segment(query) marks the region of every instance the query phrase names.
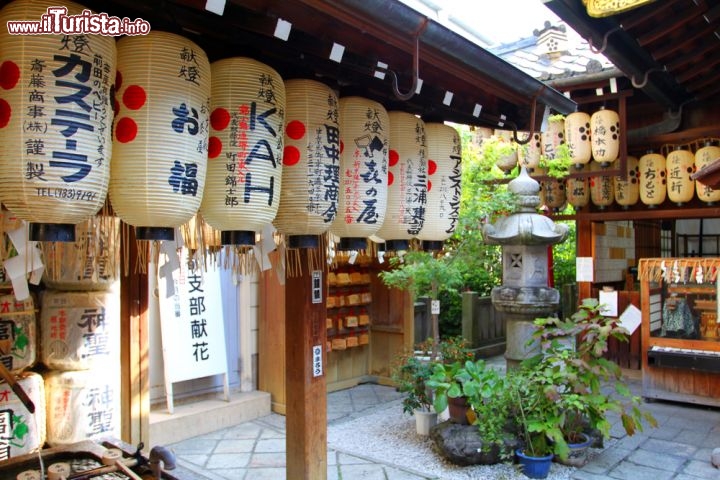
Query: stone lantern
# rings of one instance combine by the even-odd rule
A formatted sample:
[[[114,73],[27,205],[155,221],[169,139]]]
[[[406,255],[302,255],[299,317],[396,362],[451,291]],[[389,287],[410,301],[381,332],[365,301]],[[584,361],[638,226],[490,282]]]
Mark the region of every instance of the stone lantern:
[[[516,367],[523,360],[539,352],[539,345],[528,344],[536,327],[532,324],[536,318],[549,316],[558,310],[560,297],[558,291],[548,286],[548,247],[564,241],[568,234],[568,226],[561,224],[556,224],[549,218],[536,212],[539,202],[539,183],[528,175],[524,166],[520,174],[508,184],[508,189],[519,197],[514,211],[508,216],[500,218],[493,224],[486,224],[483,230],[483,237],[486,244],[502,245],[503,271],[503,285],[492,288],[491,297],[492,302],[497,311],[503,312],[505,317],[507,342],[505,356],[508,368]]]

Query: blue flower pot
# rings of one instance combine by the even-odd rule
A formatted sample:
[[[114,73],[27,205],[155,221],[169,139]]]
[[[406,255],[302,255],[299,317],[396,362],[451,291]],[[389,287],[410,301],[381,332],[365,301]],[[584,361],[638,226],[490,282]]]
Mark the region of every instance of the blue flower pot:
[[[543,479],[547,477],[552,463],[553,454],[542,457],[536,457],[525,455],[519,448],[516,453],[523,474],[530,478],[537,479]]]

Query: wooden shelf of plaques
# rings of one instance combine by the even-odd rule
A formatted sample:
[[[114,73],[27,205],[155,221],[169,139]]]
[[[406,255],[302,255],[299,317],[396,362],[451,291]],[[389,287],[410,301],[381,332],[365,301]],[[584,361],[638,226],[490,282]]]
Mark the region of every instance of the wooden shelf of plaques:
[[[362,383],[373,382],[390,385],[390,365],[395,355],[412,346],[414,337],[414,305],[409,292],[386,288],[377,274],[387,267],[387,262],[380,264],[375,259],[360,255],[353,266],[341,259],[324,273],[327,294],[325,300],[327,309],[326,330],[327,336],[324,367],[328,392],[349,388]],[[285,313],[286,295],[292,295],[277,278],[277,274],[274,268],[261,274],[259,285],[260,306],[258,332],[258,389],[271,393],[272,411],[285,415],[286,402],[285,375]],[[274,266],[278,262],[277,252],[273,252],[270,256]]]

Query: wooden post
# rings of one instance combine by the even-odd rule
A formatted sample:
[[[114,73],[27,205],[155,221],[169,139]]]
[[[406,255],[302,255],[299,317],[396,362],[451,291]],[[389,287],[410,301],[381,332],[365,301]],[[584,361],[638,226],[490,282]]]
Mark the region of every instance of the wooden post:
[[[286,479],[323,480],[327,478],[327,399],[325,370],[327,361],[326,348],[326,280],[327,268],[313,272],[308,270],[308,249],[301,249],[302,275],[286,279],[285,319],[286,331],[285,353],[286,362]],[[322,364],[319,373],[313,359],[314,353],[318,348]]]

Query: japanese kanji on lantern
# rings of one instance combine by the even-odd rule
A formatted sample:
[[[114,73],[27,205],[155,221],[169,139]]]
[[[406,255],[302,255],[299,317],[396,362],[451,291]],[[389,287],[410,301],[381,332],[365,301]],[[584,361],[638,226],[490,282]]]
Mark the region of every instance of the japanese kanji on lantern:
[[[601,210],[606,208],[614,203],[614,188],[613,177],[608,175],[603,175],[603,169],[599,163],[593,162],[590,166],[591,172],[597,172],[598,174],[590,177],[590,197],[593,204]]]
[[[618,113],[612,110],[606,109],[602,109],[593,113],[590,119],[591,139],[592,156],[594,161],[600,164],[601,166],[606,167],[618,158],[620,151],[620,123]]]
[[[220,230],[223,244],[244,245],[254,245],[256,233],[275,218],[280,201],[284,117],[285,109],[285,86],[278,72],[266,65],[250,58],[229,58],[214,62],[211,66],[212,85],[211,96],[210,133],[206,184],[200,211],[205,221],[214,228]]]
[[[564,125],[565,121],[564,116],[560,115],[554,115],[549,118],[547,125],[546,130],[541,133],[541,152],[547,161],[551,161],[555,159],[557,155],[558,146],[565,143],[565,129]]]
[[[639,199],[639,161],[637,157],[628,155],[626,158],[626,168],[625,177],[617,176],[614,179],[614,186],[615,202],[624,209],[636,204]]]
[[[541,182],[541,188],[544,194],[544,205],[546,206],[554,212],[559,212],[565,208],[567,202],[564,179],[550,178]]]
[[[589,181],[587,177],[578,178],[580,177],[571,177],[566,179],[566,194],[567,202],[577,210],[579,210],[588,205],[590,201],[590,194]]]
[[[720,146],[717,145],[710,141],[706,141],[702,147],[696,150],[695,155],[695,167],[696,171],[700,170],[716,160],[720,159]],[[714,204],[720,201],[720,189],[714,189],[698,180],[696,180],[696,191],[697,195],[700,200],[709,204]]]
[[[691,151],[678,147],[669,153],[666,158],[667,186],[667,195],[669,200],[680,206],[692,200],[695,193],[695,181],[690,177],[694,172],[695,156]]]
[[[356,96],[340,98],[339,103],[340,141],[341,148],[340,161],[340,188],[338,198],[338,212],[330,228],[331,233],[340,237],[339,248],[343,250],[364,250],[367,245],[367,238],[375,234],[381,226],[385,218],[387,203],[387,190],[389,139],[389,118],[386,110],[382,105],[372,100]]]
[[[278,211],[273,223],[279,232],[287,237],[289,248],[314,248],[319,245],[318,236],[328,231],[336,215],[339,195],[340,150],[338,97],[330,87],[318,81],[303,79],[293,79],[285,82],[286,94],[286,107],[282,178],[282,187]]]
[[[527,142],[519,145],[518,152],[518,162],[520,166],[524,166],[529,174],[534,173],[535,168],[537,168],[540,162],[541,152],[541,136],[540,132],[518,132],[518,138],[522,141],[527,140]]]
[[[9,35],[6,24],[8,20],[38,20],[53,3],[18,0],[7,5],[0,11],[0,142],[0,201],[18,217],[30,223],[30,240],[74,241],[74,225],[98,212],[105,202],[110,174],[111,130],[113,119],[110,90],[115,77],[116,51],[114,37],[98,35]],[[71,2],[62,2],[70,14],[80,14],[85,7]]]
[[[158,31],[143,36],[125,37],[118,41],[118,73],[116,82],[117,118],[114,131],[113,157],[109,195],[115,213],[126,223],[135,227],[137,238],[141,240],[156,240],[174,239],[174,229],[186,222],[198,211],[203,195],[207,168],[210,95],[210,67],[206,54],[195,43],[179,35]]]
[[[390,123],[390,144],[388,182],[388,202],[386,216],[382,226],[375,236],[384,241],[386,251],[399,251],[408,249],[410,239],[415,238],[422,229],[425,217],[427,186],[427,166],[425,125],[421,119],[410,113],[399,111],[388,112]]]
[[[416,238],[423,241],[423,250],[442,250],[444,240],[450,237],[455,230],[457,224],[459,211],[461,190],[461,142],[458,132],[452,127],[439,123],[425,123],[427,166],[427,195],[424,221],[423,226]]]
[[[592,157],[590,127],[590,115],[584,112],[573,112],[566,116],[564,123],[565,142],[568,144],[570,156],[573,162],[577,168],[588,163]]]
[[[664,156],[657,153],[649,152],[639,158],[639,169],[640,177],[639,192],[641,202],[650,208],[654,208],[662,204],[665,200],[667,192],[666,179],[666,160]]]

